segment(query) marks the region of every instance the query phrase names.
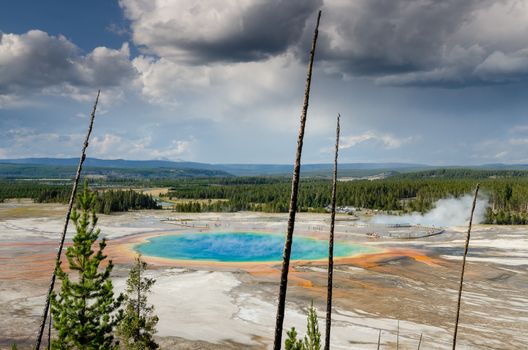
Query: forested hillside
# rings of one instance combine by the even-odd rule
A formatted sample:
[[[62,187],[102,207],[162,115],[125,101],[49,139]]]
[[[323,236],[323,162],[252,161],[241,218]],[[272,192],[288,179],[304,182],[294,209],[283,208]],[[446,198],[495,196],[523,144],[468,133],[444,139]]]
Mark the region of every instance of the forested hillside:
[[[519,170],[437,169],[411,173],[399,174],[386,179],[374,180],[340,181],[338,185],[337,198],[337,205],[388,211],[413,212],[425,213],[430,210],[438,199],[449,197],[458,197],[472,192],[477,182],[481,183],[482,193],[489,201],[490,207],[487,213],[487,222],[501,224],[528,224],[528,172]],[[98,189],[97,211],[104,213],[134,209],[149,209],[158,208],[158,204],[151,196],[135,191],[119,189],[134,187],[170,187],[169,193],[161,199],[174,200],[174,209],[183,212],[229,212],[240,211],[287,212],[291,188],[290,180],[285,177],[224,177],[209,178],[157,179],[148,180],[144,179],[92,180],[92,186]],[[51,182],[27,181],[5,181],[0,184],[0,200],[7,198],[31,198],[38,202],[65,202],[69,199],[70,186],[67,182],[55,184]],[[305,178],[301,181],[298,206],[301,211],[323,212],[330,202],[331,184],[330,180],[315,178]]]
[[[71,189],[71,185],[62,184],[52,185],[29,181],[4,181],[0,183],[0,202],[8,198],[29,198],[38,203],[65,203],[69,200]],[[95,207],[96,211],[100,213],[108,214],[112,212],[118,212],[127,211],[131,209],[159,209],[160,207],[152,196],[131,190],[120,190],[106,189],[97,191],[97,199]]]
[[[390,211],[417,212],[424,213],[431,209],[438,199],[449,197],[459,197],[472,191],[477,181],[481,183],[482,194],[488,198],[490,205],[487,215],[488,223],[507,224],[511,223],[526,224],[528,219],[528,179],[526,171],[512,176],[508,173],[497,175],[496,171],[491,175],[485,176],[479,172],[455,171],[459,173],[463,172],[467,175],[457,179],[452,173],[445,177],[416,174],[412,176],[399,176],[383,180],[369,181],[365,180],[342,182],[338,183],[337,205]],[[201,211],[230,211],[249,210],[271,212],[287,212],[290,192],[290,183],[283,179],[257,178],[238,178],[214,182],[197,180],[174,186],[166,196],[170,199],[178,198],[189,199],[189,202],[178,204],[175,210],[196,212]],[[323,211],[330,201],[331,183],[327,180],[304,179],[301,183],[299,195],[299,211]],[[226,201],[193,202],[192,199],[223,199]]]

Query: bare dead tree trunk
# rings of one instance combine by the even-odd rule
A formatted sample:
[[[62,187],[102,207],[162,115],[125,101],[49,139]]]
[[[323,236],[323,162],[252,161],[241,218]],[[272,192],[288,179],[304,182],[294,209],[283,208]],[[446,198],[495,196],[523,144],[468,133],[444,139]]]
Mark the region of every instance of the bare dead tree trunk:
[[[423,333],[421,333],[420,336],[418,345],[417,350],[420,350],[422,339]]]
[[[138,268],[138,277],[137,296],[137,301],[136,310],[137,314],[138,322],[140,321],[140,315],[141,311],[140,307],[141,289],[141,270],[142,266],[140,258],[138,256],[137,260]],[[137,327],[137,334],[136,334],[138,341],[140,337],[140,329],[141,328]]]
[[[460,279],[457,305],[456,318],[454,332],[452,348],[454,350],[456,349],[456,345],[458,328],[460,311],[461,304],[461,300],[463,288],[464,277],[466,260],[468,252],[469,245],[473,218],[480,184],[476,184],[475,192],[469,221],[468,228],[463,257]]]
[[[400,330],[399,323],[400,322],[398,319],[397,328],[397,342],[396,346],[397,345],[396,349],[398,350],[399,348],[399,334]]]
[[[52,274],[41,319],[41,322],[34,349],[39,350],[43,335],[46,321],[46,317],[48,313],[50,302],[50,297],[55,285],[56,275],[56,268],[60,261],[65,239],[76,193],[84,161],[86,157],[86,150],[88,146],[90,137],[93,127],[94,120],[100,93],[99,89],[91,114],[88,131],[83,145],[75,178],[73,183],[64,225],[62,234],[55,262],[55,267]]]
[[[380,350],[381,338],[381,332],[382,332],[380,328],[379,330],[378,341],[377,346],[377,350]]]
[[[48,331],[48,340],[47,349],[50,350],[51,350],[51,336],[52,324],[52,320],[51,309],[50,309],[48,314],[49,314]]]
[[[283,259],[281,271],[281,276],[277,310],[274,343],[274,350],[280,350],[281,348],[283,325],[285,310],[285,305],[290,259],[292,242],[297,206],[297,201],[300,171],[302,148],[308,107],[313,65],[317,39],[318,35],[318,29],[321,15],[321,11],[318,12],[317,20],[310,53],[303,105],[301,114],[295,162],[293,171],[288,223],[283,253]]]
[[[325,343],[324,350],[330,350],[331,317],[332,299],[333,277],[333,271],[334,235],[336,206],[337,173],[340,130],[340,114],[338,114],[337,118],[335,151],[333,175],[331,206],[331,216],[329,240],[328,263],[327,301],[326,318],[326,324]]]

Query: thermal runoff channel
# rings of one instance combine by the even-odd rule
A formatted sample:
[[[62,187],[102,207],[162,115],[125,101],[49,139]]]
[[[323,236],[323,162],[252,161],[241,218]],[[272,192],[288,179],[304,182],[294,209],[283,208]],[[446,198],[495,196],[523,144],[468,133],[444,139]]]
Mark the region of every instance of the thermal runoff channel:
[[[179,260],[202,260],[224,262],[265,262],[280,261],[282,257],[282,248],[284,241],[283,235],[277,234],[242,232],[220,233],[194,233],[153,237],[144,243],[138,245],[134,248],[144,255]],[[292,252],[292,260],[315,260],[324,259],[328,251],[328,245],[326,241],[298,235],[294,240]],[[370,253],[375,250],[365,246],[349,243],[339,242],[334,246],[335,257],[345,257],[363,253]]]

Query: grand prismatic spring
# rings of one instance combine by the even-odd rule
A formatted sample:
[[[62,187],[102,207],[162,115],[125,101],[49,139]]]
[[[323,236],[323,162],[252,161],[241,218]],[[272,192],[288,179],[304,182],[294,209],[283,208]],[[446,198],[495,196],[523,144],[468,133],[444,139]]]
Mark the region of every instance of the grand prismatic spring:
[[[178,260],[202,260],[222,262],[269,262],[278,261],[282,258],[283,235],[275,234],[248,232],[215,232],[211,233],[192,233],[162,236],[151,238],[135,247],[137,251],[145,255]],[[328,246],[327,241],[301,236],[295,237],[292,253],[292,260],[320,260],[326,257]],[[338,242],[335,247],[335,257],[345,257],[363,253],[375,252],[372,248],[355,244]]]

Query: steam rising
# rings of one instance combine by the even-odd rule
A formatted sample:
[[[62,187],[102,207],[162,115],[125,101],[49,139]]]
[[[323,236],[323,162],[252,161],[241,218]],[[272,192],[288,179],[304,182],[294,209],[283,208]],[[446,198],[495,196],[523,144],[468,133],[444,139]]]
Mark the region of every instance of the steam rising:
[[[427,213],[423,215],[419,213],[414,213],[400,216],[384,215],[374,217],[372,222],[379,224],[406,224],[444,227],[451,226],[460,226],[468,224],[473,199],[473,195],[466,195],[459,198],[453,198],[441,199],[436,202],[433,209]],[[480,223],[483,221],[487,205],[487,199],[478,197],[473,222]]]

